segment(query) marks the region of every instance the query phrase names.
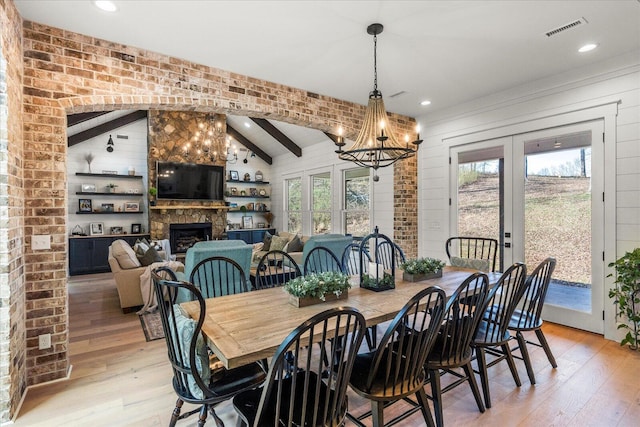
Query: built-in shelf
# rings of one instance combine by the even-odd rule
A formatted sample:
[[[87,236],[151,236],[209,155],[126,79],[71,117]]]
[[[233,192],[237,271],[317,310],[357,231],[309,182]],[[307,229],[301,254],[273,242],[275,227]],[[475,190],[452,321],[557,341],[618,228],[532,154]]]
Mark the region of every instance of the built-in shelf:
[[[132,175],[110,174],[87,173],[76,172],[75,175],[78,176],[96,177],[111,178],[133,179],[141,179],[144,177],[140,175]]]
[[[85,192],[79,191],[74,194],[79,195],[86,195],[84,196],[91,195],[105,196],[134,197],[142,197],[143,195],[139,193],[125,193],[119,192],[121,193],[99,192]]]
[[[235,183],[242,184],[240,183],[249,184],[256,184],[260,185],[264,184],[266,185],[271,184],[267,181],[253,181],[235,180],[228,180],[225,182],[230,183]]]
[[[141,214],[144,212],[142,211],[119,211],[109,212],[103,211],[95,212],[97,211],[88,212],[80,211],[76,211],[76,214],[87,215],[102,215],[123,214]]]
[[[267,195],[266,196],[254,195],[255,196],[249,195],[228,195],[224,197],[231,198],[242,198],[261,199],[268,199],[271,197]]]
[[[244,212],[249,212],[264,213],[271,212],[268,210],[250,210],[248,209]],[[231,209],[229,209],[229,212],[232,213],[239,212],[243,212],[239,209],[235,208]]]

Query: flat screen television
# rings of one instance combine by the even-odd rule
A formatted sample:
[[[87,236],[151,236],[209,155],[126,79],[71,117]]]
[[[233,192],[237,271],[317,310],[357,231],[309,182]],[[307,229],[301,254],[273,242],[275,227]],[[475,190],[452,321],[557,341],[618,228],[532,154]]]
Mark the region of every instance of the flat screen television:
[[[156,170],[157,172],[157,198],[162,199],[205,200],[223,200],[225,175],[223,166],[158,161]]]

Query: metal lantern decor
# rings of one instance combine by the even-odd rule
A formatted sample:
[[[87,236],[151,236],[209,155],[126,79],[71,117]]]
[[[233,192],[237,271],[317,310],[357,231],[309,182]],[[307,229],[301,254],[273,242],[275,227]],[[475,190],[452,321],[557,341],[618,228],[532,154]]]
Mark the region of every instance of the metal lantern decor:
[[[360,287],[378,292],[395,288],[395,277],[396,261],[395,246],[390,238],[383,234],[380,234],[376,225],[374,232],[364,237],[360,244],[359,258],[360,272]],[[378,257],[378,245],[386,241],[391,247],[391,255],[390,265],[385,265]],[[375,254],[372,261],[368,256],[368,253]]]

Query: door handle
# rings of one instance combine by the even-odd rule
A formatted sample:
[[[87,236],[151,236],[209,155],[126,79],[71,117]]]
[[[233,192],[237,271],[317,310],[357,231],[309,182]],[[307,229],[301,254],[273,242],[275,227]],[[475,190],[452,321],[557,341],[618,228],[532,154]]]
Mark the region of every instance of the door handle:
[[[506,242],[504,245],[505,248],[511,248],[511,243]]]

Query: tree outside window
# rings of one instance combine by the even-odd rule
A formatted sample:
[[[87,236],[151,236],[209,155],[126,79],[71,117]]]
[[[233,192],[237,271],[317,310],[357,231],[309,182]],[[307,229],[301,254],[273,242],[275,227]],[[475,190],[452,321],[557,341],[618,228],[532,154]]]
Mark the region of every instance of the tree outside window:
[[[357,237],[363,237],[367,235],[371,232],[370,221],[370,176],[369,169],[363,168],[348,170],[344,171],[344,198],[343,202],[344,216],[344,230],[345,234],[350,234]]]
[[[331,176],[330,172],[323,173],[311,176],[311,196],[312,230],[312,234],[317,234],[326,233],[331,231],[332,202],[331,191]]]
[[[291,233],[302,233],[302,194],[301,177],[286,179],[286,205],[287,231]]]

